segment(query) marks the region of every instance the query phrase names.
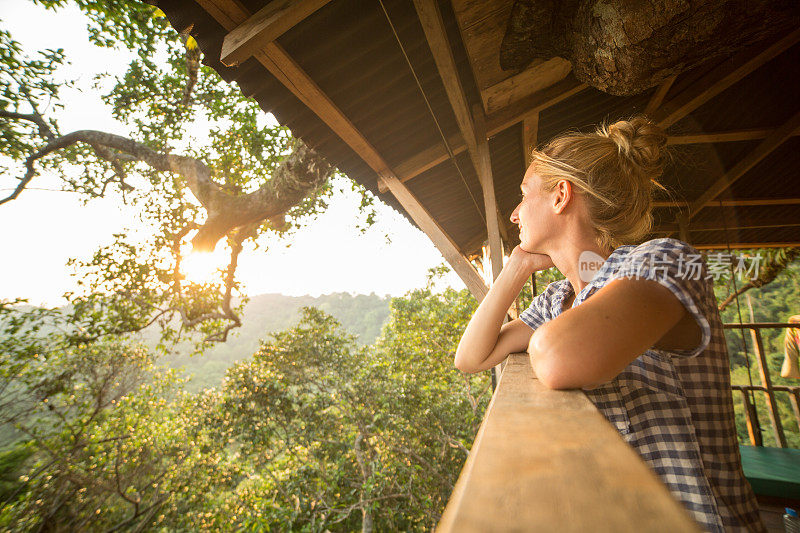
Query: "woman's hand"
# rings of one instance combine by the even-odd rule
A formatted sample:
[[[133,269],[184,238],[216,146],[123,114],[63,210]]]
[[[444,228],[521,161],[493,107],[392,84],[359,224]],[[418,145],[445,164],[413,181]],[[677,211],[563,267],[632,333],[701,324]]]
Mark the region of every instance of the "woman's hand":
[[[520,245],[517,245],[512,251],[509,259],[509,263],[513,261],[520,265],[525,270],[529,272],[529,275],[535,272],[547,269],[553,267],[554,265],[550,256],[544,254],[534,253],[530,253],[522,249]]]
[[[517,246],[512,252],[508,261],[471,318],[459,343],[455,356],[455,366],[464,372],[476,372],[490,368],[505,359],[508,354],[525,350],[529,343],[533,330],[519,319],[503,324],[509,308],[533,272],[549,268],[554,265],[550,257],[544,254],[532,254]]]

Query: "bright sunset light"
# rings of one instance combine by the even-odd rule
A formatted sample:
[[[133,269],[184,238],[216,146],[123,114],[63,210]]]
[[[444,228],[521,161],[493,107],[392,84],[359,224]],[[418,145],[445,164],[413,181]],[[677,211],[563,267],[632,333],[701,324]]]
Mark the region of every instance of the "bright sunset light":
[[[220,270],[224,270],[228,266],[229,256],[228,250],[222,246],[218,246],[214,252],[202,252],[190,251],[184,254],[181,260],[181,266],[180,271],[185,277],[186,281],[202,284],[217,281],[221,279]]]

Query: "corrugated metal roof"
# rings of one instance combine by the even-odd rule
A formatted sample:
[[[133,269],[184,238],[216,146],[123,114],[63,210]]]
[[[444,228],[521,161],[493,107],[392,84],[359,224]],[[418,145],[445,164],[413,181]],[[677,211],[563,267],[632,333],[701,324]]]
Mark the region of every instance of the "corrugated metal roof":
[[[393,168],[442,140],[435,122],[379,4],[373,0],[333,0],[277,40]],[[227,80],[237,82],[245,94],[254,97],[261,106],[346,174],[380,196],[383,201],[406,214],[390,193],[379,194],[375,172],[257,61],[251,59],[236,68],[225,68],[218,60],[225,30],[193,0],[161,0],[158,4],[178,30],[190,28],[204,53],[206,62]],[[799,109],[797,69],[800,47],[795,46],[708,102],[668,130],[677,133],[702,133],[778,126]],[[463,152],[454,161],[445,161],[405,183],[464,253],[476,253],[486,232],[481,189],[469,157]],[[589,129],[603,120],[611,121],[643,111],[655,89],[631,97],[617,97],[589,88],[541,112],[538,139],[541,144],[567,129]],[[674,161],[661,180],[680,200],[694,200],[760,141],[673,147]],[[404,0],[383,0],[387,10],[441,129],[448,139],[459,130],[412,3]],[[739,179],[722,197],[727,198],[779,198],[800,197],[800,147],[795,137]],[[494,136],[489,142],[498,208],[505,224],[519,197],[518,186],[524,172],[521,125],[517,124]],[[464,88],[471,103],[481,101],[449,2],[439,2]],[[734,234],[744,242],[800,242],[800,226],[780,229],[750,230]],[[756,211],[746,207],[732,210],[741,220],[751,220],[763,211],[773,216],[790,215],[797,206],[773,206]],[[670,92],[670,97],[689,87],[713,65],[703,65],[679,77]],[[689,235],[694,244],[716,242],[721,232],[693,230]],[[677,208],[657,208],[654,214],[658,224],[673,225]],[[699,226],[713,220],[716,209],[706,208],[693,222]],[[253,13],[267,2],[256,0],[241,1]]]

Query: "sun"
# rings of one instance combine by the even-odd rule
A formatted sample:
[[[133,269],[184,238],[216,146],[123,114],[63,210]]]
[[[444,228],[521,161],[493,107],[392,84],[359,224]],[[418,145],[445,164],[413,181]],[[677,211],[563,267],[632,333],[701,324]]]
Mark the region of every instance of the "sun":
[[[223,251],[217,250],[213,252],[190,252],[182,257],[180,270],[186,280],[190,282],[202,284],[222,280],[222,274],[220,271],[225,269],[228,264],[229,256]]]

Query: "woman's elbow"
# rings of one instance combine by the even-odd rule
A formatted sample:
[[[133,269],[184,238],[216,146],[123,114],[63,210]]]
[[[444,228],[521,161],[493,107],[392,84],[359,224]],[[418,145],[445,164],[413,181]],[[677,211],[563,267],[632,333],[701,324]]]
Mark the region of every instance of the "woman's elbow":
[[[528,350],[534,372],[539,382],[549,389],[568,389],[576,386],[572,381],[567,369],[563,363],[565,358],[559,356],[559,347],[552,340],[548,334],[548,329],[543,325],[534,332],[529,343]]]
[[[479,366],[474,364],[467,355],[457,352],[454,359],[454,364],[455,368],[463,372],[472,374],[480,371],[481,369]]]

